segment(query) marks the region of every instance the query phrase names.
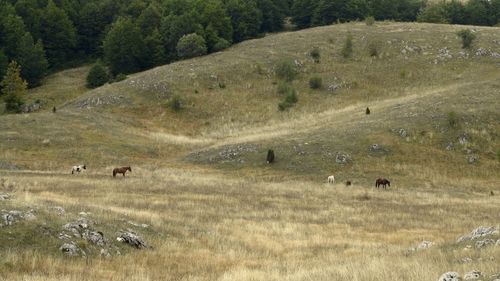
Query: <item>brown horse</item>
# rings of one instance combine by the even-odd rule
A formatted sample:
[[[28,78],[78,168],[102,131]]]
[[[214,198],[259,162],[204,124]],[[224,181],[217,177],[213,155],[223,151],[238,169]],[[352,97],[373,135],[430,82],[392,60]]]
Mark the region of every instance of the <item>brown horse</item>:
[[[116,177],[116,174],[120,173],[123,174],[124,177],[127,170],[131,172],[132,172],[131,168],[129,165],[128,167],[124,167],[118,168],[113,169],[113,177]]]
[[[387,185],[390,187],[390,181],[384,178],[378,178],[375,185],[378,189],[381,185],[385,190]]]

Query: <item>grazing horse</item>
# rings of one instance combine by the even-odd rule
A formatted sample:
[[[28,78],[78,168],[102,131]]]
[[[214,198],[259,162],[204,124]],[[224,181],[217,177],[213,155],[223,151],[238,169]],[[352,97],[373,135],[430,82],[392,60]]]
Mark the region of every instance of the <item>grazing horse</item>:
[[[129,165],[128,167],[124,167],[118,168],[113,169],[113,177],[116,177],[116,174],[120,173],[123,174],[124,177],[127,170],[131,172],[132,172],[131,168]]]
[[[86,169],[86,165],[76,165],[78,166],[74,166],[73,165],[71,174],[74,174],[74,172],[80,173],[82,171]]]
[[[351,186],[352,185],[351,181],[346,181],[346,186]]]
[[[335,183],[335,179],[334,175],[332,175],[327,178],[328,179],[328,183],[333,183],[331,184]]]
[[[386,189],[387,184],[390,188],[390,181],[384,178],[378,178],[375,185],[378,189],[380,185],[381,186],[385,189]]]

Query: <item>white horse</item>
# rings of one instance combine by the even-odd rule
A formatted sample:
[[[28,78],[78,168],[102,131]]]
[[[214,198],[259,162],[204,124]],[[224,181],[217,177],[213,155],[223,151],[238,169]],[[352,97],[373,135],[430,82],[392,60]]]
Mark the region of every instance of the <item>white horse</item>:
[[[74,174],[74,172],[78,172],[79,173],[84,170],[86,169],[86,165],[76,165],[78,166],[74,166],[73,165],[71,174]]]
[[[335,179],[334,175],[332,175],[328,177],[328,183],[330,183],[334,184],[335,183]]]

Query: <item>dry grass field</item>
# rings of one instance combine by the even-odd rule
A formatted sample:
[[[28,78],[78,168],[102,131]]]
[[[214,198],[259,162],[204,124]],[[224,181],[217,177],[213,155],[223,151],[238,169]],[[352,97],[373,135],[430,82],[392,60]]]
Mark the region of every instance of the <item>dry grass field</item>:
[[[129,76],[127,80],[84,92],[84,79],[88,66],[50,76],[42,87],[30,91],[28,100],[40,99],[44,107],[41,112],[21,115],[0,115],[0,193],[11,197],[0,201],[1,215],[12,209],[34,215],[10,225],[0,226],[0,280],[389,280],[437,280],[442,273],[455,270],[461,274],[477,269],[483,273],[482,280],[493,280],[500,271],[500,247],[492,245],[477,250],[475,241],[457,243],[457,239],[480,226],[500,226],[500,57],[500,28],[472,27],[477,35],[473,50],[463,51],[455,33],[464,26],[383,22],[371,27],[359,22],[277,34],[245,42],[209,56],[178,62]],[[94,229],[103,232],[111,257],[100,256],[100,247],[82,238],[70,238],[87,256],[68,257],[58,249],[68,238],[61,237],[63,226],[82,217],[88,219]],[[285,112],[278,111],[278,103],[284,98],[278,94],[274,68],[281,59],[294,59],[300,66],[300,74],[292,84],[298,91],[299,103]],[[123,230],[134,231],[151,247],[137,250],[115,240]],[[348,31],[354,36],[354,58],[343,59],[339,53]],[[132,165],[132,172],[114,179],[110,174],[114,167]],[[391,187],[386,190],[374,188],[374,180],[381,176],[391,179]],[[312,91],[307,84],[311,76],[322,76],[323,88]],[[182,110],[176,112],[168,106],[175,95],[182,99]],[[71,166],[79,163],[89,166],[81,175],[71,175]],[[366,47],[376,40],[380,55],[370,58]],[[316,63],[308,56],[314,46],[321,50],[321,63]],[[276,152],[276,163],[265,164],[266,151],[271,148]],[[410,251],[425,239],[434,243],[429,249]],[[335,174],[337,184],[326,184],[326,176]],[[347,163],[337,164],[336,155],[346,155]],[[50,111],[54,104],[59,110],[54,114]],[[354,183],[348,188],[344,184],[348,179]],[[371,108],[371,115],[365,115],[366,106]],[[327,89],[333,84],[339,87],[334,91]],[[500,239],[498,233],[487,238]],[[485,53],[475,54],[480,47]]]

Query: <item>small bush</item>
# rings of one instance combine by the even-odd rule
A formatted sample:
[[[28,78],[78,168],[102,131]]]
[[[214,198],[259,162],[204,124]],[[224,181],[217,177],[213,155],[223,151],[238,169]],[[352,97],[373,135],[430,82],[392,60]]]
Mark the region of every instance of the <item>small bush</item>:
[[[294,90],[293,88],[288,82],[284,81],[280,81],[278,84],[277,91],[279,95],[285,95]]]
[[[281,111],[283,111],[289,108],[294,106],[294,104],[298,102],[298,97],[295,89],[294,89],[290,87],[290,91],[287,94],[284,100],[278,104],[278,109]]]
[[[170,107],[173,111],[178,112],[182,110],[182,101],[180,97],[181,96],[176,95],[174,96],[173,96],[169,103]]]
[[[222,38],[221,37],[213,47],[213,51],[216,52],[221,51],[230,47],[231,45],[232,44],[228,41]]]
[[[93,89],[99,87],[103,85],[109,81],[109,76],[107,71],[105,67],[99,62],[98,62],[91,68],[87,76],[86,80],[86,84],[87,88]]]
[[[279,78],[289,82],[293,81],[297,76],[298,75],[298,71],[293,60],[289,59],[288,59],[280,61],[277,65],[275,72],[278,77]]]
[[[179,40],[176,47],[177,53],[180,58],[190,58],[205,55],[207,52],[207,48],[205,39],[201,36],[195,33],[193,33],[182,36]]]
[[[452,128],[457,128],[459,124],[459,119],[456,113],[457,112],[452,111],[448,113],[447,118],[448,125]]]
[[[462,42],[462,48],[469,48],[471,47],[473,42],[476,37],[476,35],[471,32],[472,31],[468,29],[464,29],[457,32],[457,35],[461,38]]]
[[[353,53],[353,48],[352,35],[349,33],[346,38],[346,40],[342,49],[341,53],[344,58],[351,58]]]
[[[24,103],[20,97],[14,94],[9,94],[4,98],[5,104],[5,111],[9,113],[20,113],[24,104]]]
[[[316,47],[311,50],[310,55],[316,63],[319,63],[320,62],[320,58],[321,56],[319,48]]]
[[[367,26],[371,26],[374,25],[375,21],[375,18],[373,16],[369,16],[365,18],[365,23]]]
[[[371,41],[368,45],[368,52],[371,57],[377,57],[379,55],[380,51],[380,45],[379,43],[375,41]]]
[[[320,89],[322,86],[322,78],[320,77],[314,76],[316,77],[311,77],[309,81],[309,85],[311,89]]]
[[[121,73],[120,73],[117,75],[116,76],[114,80],[114,82],[119,82],[124,80],[128,78],[127,77],[125,74]]]

